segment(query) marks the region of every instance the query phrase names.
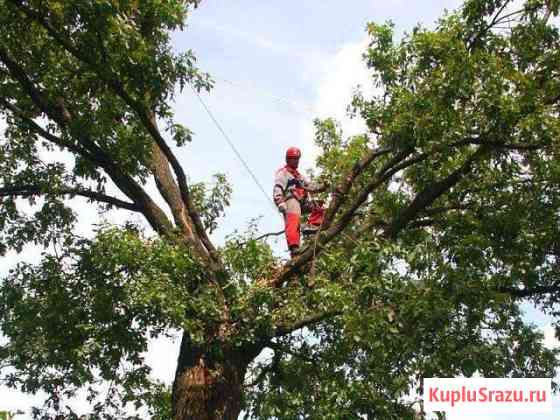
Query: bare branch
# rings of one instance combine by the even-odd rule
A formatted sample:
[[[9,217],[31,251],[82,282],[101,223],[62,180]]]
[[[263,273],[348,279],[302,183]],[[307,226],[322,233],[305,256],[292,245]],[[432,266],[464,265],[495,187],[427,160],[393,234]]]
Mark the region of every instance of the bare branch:
[[[505,22],[503,21],[514,16],[521,14],[525,11],[524,9],[520,9],[515,11],[514,11],[502,16],[497,19],[494,20],[494,24],[499,24]]]
[[[504,10],[511,1],[512,0],[508,0],[503,2],[504,3],[493,17],[491,22],[480,30],[471,40],[467,46],[467,48],[470,52],[474,48],[480,39],[495,25],[500,23],[499,16]],[[505,19],[519,13],[524,10],[520,10],[507,15],[502,17],[501,19]]]
[[[502,18],[503,19],[508,17],[510,16],[507,16],[500,18],[500,15],[505,9],[511,1],[512,0],[508,0],[503,2],[505,3],[503,4],[495,15],[493,19],[490,24],[489,24],[487,29],[493,28],[492,27],[492,26],[500,22]]]
[[[353,202],[343,215],[342,214],[335,226],[326,232],[326,236],[329,240],[344,229],[350,222],[358,210],[367,200],[370,194],[376,189],[388,181],[397,173],[407,168],[428,158],[431,154],[427,153],[422,153],[406,160],[402,161],[403,158],[409,155],[409,153],[403,152],[385,167],[381,169],[378,176],[376,177],[359,192]]]
[[[239,243],[239,246],[242,246],[246,244],[250,241],[258,241],[273,236],[277,236],[281,235],[285,233],[285,230],[281,230],[283,231],[267,233],[255,238],[252,238],[247,241]]]
[[[441,207],[426,209],[421,210],[417,215],[421,214],[432,217],[427,217],[419,219],[414,219],[409,222],[408,226],[413,229],[436,225],[441,222],[441,219],[434,218],[433,216],[437,216],[454,210],[457,211],[465,210],[471,208],[471,206],[465,205],[457,205],[455,206]],[[388,225],[385,226],[387,229]]]
[[[271,236],[278,236],[285,233],[285,232],[283,229],[282,231],[269,233],[262,235],[256,238],[253,239],[256,241],[261,240]]]
[[[49,194],[56,195],[69,195],[74,196],[76,195],[86,197],[95,201],[106,203],[124,209],[137,212],[141,212],[141,208],[134,203],[127,202],[92,190],[75,187],[58,187],[54,189],[48,189],[44,186],[34,185],[14,185],[8,186],[0,187],[0,197],[13,196],[25,197],[37,195],[45,195]]]

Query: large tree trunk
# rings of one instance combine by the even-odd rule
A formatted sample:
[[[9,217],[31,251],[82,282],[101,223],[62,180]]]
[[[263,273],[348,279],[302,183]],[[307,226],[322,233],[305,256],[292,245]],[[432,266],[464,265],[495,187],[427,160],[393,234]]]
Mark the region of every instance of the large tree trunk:
[[[173,415],[173,420],[237,420],[242,407],[242,401],[243,383],[248,364],[257,355],[250,351],[233,351],[229,349],[222,349],[218,352],[205,352],[199,347],[193,346],[187,333],[184,333],[181,346],[172,395]]]

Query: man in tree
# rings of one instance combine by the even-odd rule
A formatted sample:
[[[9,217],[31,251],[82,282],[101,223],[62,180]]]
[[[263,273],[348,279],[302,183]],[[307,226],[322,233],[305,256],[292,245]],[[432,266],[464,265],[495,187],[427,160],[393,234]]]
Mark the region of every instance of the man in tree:
[[[285,223],[285,234],[289,250],[292,257],[298,254],[300,247],[300,220],[302,215],[302,211],[309,213],[308,221],[301,227],[302,234],[313,234],[317,232],[321,226],[324,212],[322,202],[312,201],[309,197],[309,193],[315,193],[325,191],[325,186],[315,184],[301,174],[297,170],[301,156],[301,150],[295,147],[290,147],[285,153],[286,165],[278,170],[275,175],[275,181],[273,193],[274,200],[280,212],[283,214]]]
[[[154,419],[236,420],[242,409],[255,418],[295,419],[412,418],[419,409],[417,394],[424,377],[484,376],[555,377],[559,351],[544,348],[540,331],[523,320],[521,305],[529,300],[554,318],[558,327],[560,207],[560,33],[550,20],[559,13],[558,1],[529,0],[522,5],[506,0],[467,0],[461,10],[443,17],[434,31],[419,27],[396,42],[391,24],[369,24],[370,43],[365,58],[380,94],[368,100],[357,95],[351,104],[368,125],[367,133],[346,139],[331,119],[315,123],[321,176],[334,189],[313,246],[303,247],[296,257],[284,263],[253,230],[233,236],[218,247],[209,238],[232,192],[222,175],[213,188],[190,183],[174,151],[191,139],[189,130],[175,123],[169,102],[178,87],[189,83],[196,89],[210,89],[211,80],[194,66],[192,53],[174,54],[169,32],[181,28],[194,1],[169,0],[71,2],[52,0],[0,0],[0,111],[9,124],[0,144],[0,244],[17,251],[30,242],[46,249],[38,264],[20,264],[0,283],[0,371],[2,383],[29,393],[46,392],[46,406],[34,413],[37,419],[78,418],[66,402],[80,390],[87,392],[94,418],[124,417],[128,408],[146,406]],[[89,239],[74,235],[77,215],[66,202],[77,197],[140,215],[150,226],[145,231],[134,225],[99,227]],[[173,388],[152,381],[144,357],[149,337],[166,336],[177,330],[182,336]],[[63,150],[74,158],[73,165],[43,162],[40,148]],[[21,199],[35,206],[35,213],[26,212]],[[314,289],[304,287],[307,277],[314,277]],[[155,183],[158,193],[149,194],[148,180]],[[104,392],[96,385],[111,384]]]

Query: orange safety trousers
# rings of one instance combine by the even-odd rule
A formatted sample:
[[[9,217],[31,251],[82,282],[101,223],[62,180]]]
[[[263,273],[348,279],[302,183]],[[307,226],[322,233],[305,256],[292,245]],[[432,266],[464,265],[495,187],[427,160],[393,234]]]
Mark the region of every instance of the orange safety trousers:
[[[287,210],[284,215],[286,240],[289,248],[301,245],[300,244],[300,222],[302,211],[302,207],[300,202],[294,198],[290,198],[286,200]],[[325,211],[322,205],[311,206],[311,210],[307,220],[307,223],[311,225],[320,226],[323,221],[324,211]]]

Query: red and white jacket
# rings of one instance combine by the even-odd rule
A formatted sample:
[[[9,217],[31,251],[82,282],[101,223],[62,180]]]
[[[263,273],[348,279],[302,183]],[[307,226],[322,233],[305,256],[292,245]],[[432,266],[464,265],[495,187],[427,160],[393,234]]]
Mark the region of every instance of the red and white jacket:
[[[274,187],[273,194],[274,202],[278,205],[290,198],[294,198],[300,201],[307,197],[308,190],[313,190],[318,187],[305,176],[299,173],[297,170],[286,165],[278,170],[275,175]]]

